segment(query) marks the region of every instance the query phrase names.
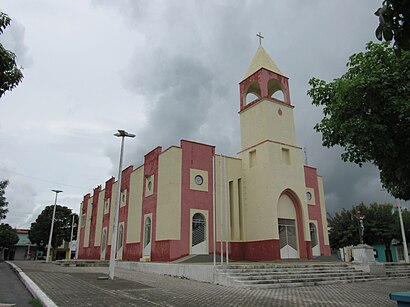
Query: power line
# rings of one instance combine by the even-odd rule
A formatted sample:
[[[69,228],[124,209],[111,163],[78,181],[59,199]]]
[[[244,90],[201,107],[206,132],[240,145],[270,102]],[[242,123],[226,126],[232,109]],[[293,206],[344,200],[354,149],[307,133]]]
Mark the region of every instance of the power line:
[[[73,185],[61,183],[58,182],[45,179],[32,176],[8,170],[2,169],[0,167],[0,171],[8,172],[9,173],[23,177],[45,182],[59,185],[64,186],[81,189],[90,189],[84,187]]]

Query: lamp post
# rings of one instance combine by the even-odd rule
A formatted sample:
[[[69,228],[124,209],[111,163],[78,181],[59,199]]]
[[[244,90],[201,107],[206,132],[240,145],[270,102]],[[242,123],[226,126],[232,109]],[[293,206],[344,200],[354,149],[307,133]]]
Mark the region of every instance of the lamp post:
[[[72,249],[72,243],[73,235],[74,225],[75,215],[73,212],[72,217],[71,233],[70,240],[69,255],[69,259],[71,259]]]
[[[407,242],[404,227],[402,216],[401,208],[400,203],[400,202],[398,199],[397,205],[398,207],[399,217],[401,229],[403,243],[405,262],[408,263],[409,263],[409,258],[408,253]]]
[[[117,130],[119,131],[113,135],[122,138],[121,142],[121,146],[119,163],[118,182],[116,199],[114,211],[114,215],[112,237],[110,254],[109,267],[109,277],[112,281],[114,279],[115,261],[116,252],[117,236],[117,232],[119,209],[120,198],[121,188],[122,166],[123,155],[124,145],[124,141],[125,137],[135,138],[134,134],[129,133],[124,130]]]
[[[50,257],[50,251],[52,239],[53,230],[55,217],[56,207],[57,203],[57,199],[58,193],[63,192],[62,190],[53,190],[51,191],[55,192],[55,200],[53,209],[53,213],[52,217],[50,233],[47,248],[46,263],[50,262],[49,255]]]

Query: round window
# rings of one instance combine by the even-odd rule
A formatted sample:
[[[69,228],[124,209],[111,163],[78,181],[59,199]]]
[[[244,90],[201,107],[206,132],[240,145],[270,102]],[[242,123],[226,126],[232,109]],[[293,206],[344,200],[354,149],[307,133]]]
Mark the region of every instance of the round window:
[[[194,181],[195,179],[195,183],[198,185],[202,185],[203,183],[203,177],[200,175],[196,175]]]
[[[307,201],[308,199],[310,201],[312,198],[312,194],[309,192],[306,193],[307,197]]]

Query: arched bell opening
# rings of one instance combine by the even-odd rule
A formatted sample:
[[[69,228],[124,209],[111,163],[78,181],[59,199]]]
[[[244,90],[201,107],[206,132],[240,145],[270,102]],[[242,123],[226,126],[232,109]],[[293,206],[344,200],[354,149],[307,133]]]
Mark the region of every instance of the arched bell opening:
[[[245,92],[244,97],[245,105],[247,105],[260,98],[261,96],[261,91],[260,86],[258,82],[252,82],[248,87],[246,91]]]
[[[274,79],[270,79],[268,82],[268,96],[275,99],[280,101],[287,102],[284,91],[281,84],[278,80]]]

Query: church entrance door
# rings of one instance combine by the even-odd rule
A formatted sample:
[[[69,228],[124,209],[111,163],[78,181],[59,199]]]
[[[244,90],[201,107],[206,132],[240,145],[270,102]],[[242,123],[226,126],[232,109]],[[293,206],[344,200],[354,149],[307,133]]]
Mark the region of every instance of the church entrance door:
[[[279,232],[280,244],[280,253],[281,259],[299,258],[298,248],[297,241],[297,236],[296,221],[293,219],[289,219],[279,218],[278,221]]]

